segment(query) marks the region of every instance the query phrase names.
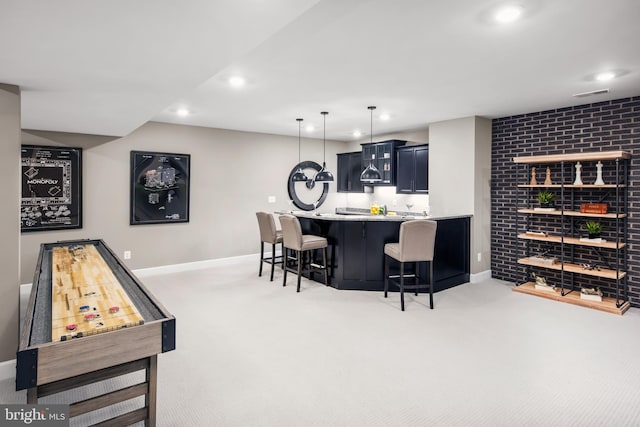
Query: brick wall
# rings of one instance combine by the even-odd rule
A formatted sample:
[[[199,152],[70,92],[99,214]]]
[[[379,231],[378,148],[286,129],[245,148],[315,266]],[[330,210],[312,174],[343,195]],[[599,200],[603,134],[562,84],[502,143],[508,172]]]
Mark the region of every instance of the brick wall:
[[[516,258],[524,255],[525,242],[516,240],[516,198],[521,208],[527,193],[523,190],[517,191],[516,174],[520,172],[520,183],[528,183],[529,179],[523,166],[513,164],[513,157],[520,156],[616,150],[630,151],[632,155],[629,170],[628,209],[628,292],[632,306],[640,308],[640,97],[628,98],[494,119],[492,123],[492,221],[491,240],[492,254],[491,267],[493,277],[513,282],[523,282],[526,274],[524,266],[517,265]],[[558,233],[562,225],[558,219],[545,216],[535,216],[527,226],[520,222],[520,231],[527,227],[534,229],[545,229],[553,233]],[[593,279],[583,275],[572,275],[583,285],[601,286],[606,295],[615,294],[615,281]],[[575,172],[573,165],[565,165],[565,177],[560,176],[559,165],[550,165],[552,169],[552,180],[557,184],[561,178],[566,183],[572,183]],[[582,169],[583,182],[588,183],[595,180],[595,164],[586,162]],[[575,190],[576,199],[598,200],[604,190],[589,191]],[[574,255],[577,259],[595,262],[598,256],[582,248],[576,248]],[[612,183],[613,164],[605,165],[605,183]],[[551,250],[552,255],[559,255],[559,248],[533,246],[529,250]],[[541,184],[546,176],[543,167],[537,169],[537,180]],[[552,281],[560,280],[558,276],[547,271],[543,274]],[[576,233],[583,219],[579,218],[572,224]],[[606,261],[615,261],[610,252],[603,251]],[[606,201],[612,207],[616,199],[609,196]],[[603,222],[608,229],[609,238],[614,227]]]

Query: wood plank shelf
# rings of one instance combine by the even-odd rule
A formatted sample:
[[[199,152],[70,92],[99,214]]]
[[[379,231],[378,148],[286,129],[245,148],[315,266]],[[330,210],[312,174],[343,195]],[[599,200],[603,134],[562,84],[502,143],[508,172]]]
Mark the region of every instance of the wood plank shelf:
[[[582,161],[596,161],[601,160],[610,161],[620,159],[631,159],[631,153],[624,151],[603,151],[601,152],[588,152],[564,154],[543,155],[515,157],[513,159],[514,163],[529,164],[552,163]]]
[[[603,301],[594,301],[581,299],[579,290],[571,292],[563,296],[560,291],[560,289],[556,289],[555,292],[543,290],[539,290],[535,288],[535,284],[531,282],[527,282],[520,285],[512,287],[512,291],[532,295],[580,306],[620,315],[624,314],[630,307],[630,303],[627,301],[623,303],[620,307],[617,307],[615,298],[603,297]]]
[[[518,234],[518,238],[523,239],[538,241],[548,242],[553,243],[562,243],[562,241],[566,244],[582,246],[586,246],[610,249],[623,248],[626,246],[626,242],[621,242],[618,244],[614,241],[609,241],[597,243],[598,242],[593,242],[581,241],[580,238],[570,237],[564,237],[564,241],[560,236],[556,235],[552,235],[542,236],[526,234]]]
[[[615,280],[619,274],[619,279],[626,277],[626,272],[608,269],[592,270],[588,270],[577,264],[569,263],[564,262],[564,271],[574,273],[598,277]],[[547,269],[559,271],[563,269],[563,263],[551,264],[547,264],[527,258],[522,258],[518,260],[519,264],[544,268]]]
[[[617,186],[614,184],[594,185],[596,184],[584,184],[580,185],[568,184],[563,185],[559,184],[549,184],[551,185],[539,184],[534,185],[528,184],[519,184],[518,187],[521,188],[562,188],[560,187],[569,188],[583,188],[587,189],[600,188],[608,188],[615,189],[616,187],[621,188],[625,188],[626,186],[625,184],[621,184]]]
[[[518,209],[518,213],[534,214],[545,215],[552,215],[559,216],[564,213],[565,216],[582,217],[606,218],[611,219],[620,218],[624,218],[628,215],[624,214],[614,214],[616,213],[598,214],[584,213],[577,211],[573,211],[565,210],[564,212],[559,209],[551,211],[543,211],[532,209]]]

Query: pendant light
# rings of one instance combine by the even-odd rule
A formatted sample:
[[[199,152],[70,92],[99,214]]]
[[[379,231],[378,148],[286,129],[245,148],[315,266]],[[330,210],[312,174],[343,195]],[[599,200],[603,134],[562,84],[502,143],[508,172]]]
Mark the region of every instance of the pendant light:
[[[304,173],[301,167],[299,165],[298,168],[291,178],[292,181],[297,182],[305,182],[309,179],[308,178]],[[299,127],[299,160],[298,164],[302,163],[301,162],[300,154],[301,152],[301,123],[303,120],[303,118],[297,118],[296,120],[298,121]]]
[[[319,182],[329,182],[334,181],[334,177],[326,168],[326,161],[325,163],[326,157],[326,116],[329,112],[320,112],[323,116],[324,129],[323,138],[323,162],[322,169],[314,176],[314,181]]]
[[[364,170],[361,174],[360,179],[362,181],[370,183],[378,182],[382,180],[382,176],[381,176],[380,172],[373,163],[373,159],[369,159],[369,164]],[[371,113],[371,121],[370,142],[373,143],[373,133],[372,129],[373,117],[373,111],[377,108],[374,106],[369,106],[368,108]]]

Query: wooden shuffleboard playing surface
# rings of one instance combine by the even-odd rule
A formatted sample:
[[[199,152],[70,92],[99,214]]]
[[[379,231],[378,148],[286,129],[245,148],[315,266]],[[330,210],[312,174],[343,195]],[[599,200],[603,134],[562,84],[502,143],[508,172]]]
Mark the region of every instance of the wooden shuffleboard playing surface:
[[[144,324],[144,320],[101,255],[93,244],[89,243],[55,247],[52,252],[52,331],[51,340],[56,341],[77,338]]]

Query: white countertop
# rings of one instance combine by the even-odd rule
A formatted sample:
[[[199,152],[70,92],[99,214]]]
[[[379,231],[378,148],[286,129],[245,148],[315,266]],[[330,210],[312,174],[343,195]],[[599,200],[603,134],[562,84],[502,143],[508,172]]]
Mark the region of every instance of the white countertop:
[[[344,221],[404,221],[416,219],[439,220],[458,218],[471,217],[471,215],[441,216],[430,216],[418,215],[414,216],[406,215],[382,215],[360,214],[347,214],[325,213],[318,212],[316,215],[313,211],[292,210],[294,211],[278,211],[274,213],[281,215],[286,214],[302,218],[307,218],[321,220]]]

